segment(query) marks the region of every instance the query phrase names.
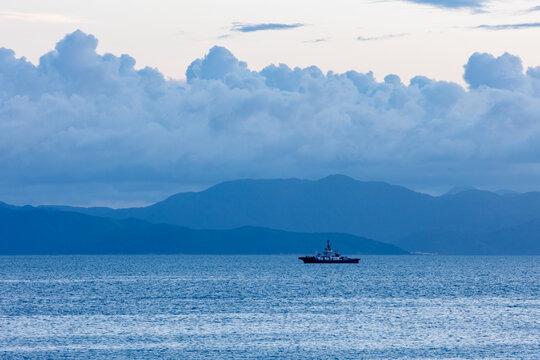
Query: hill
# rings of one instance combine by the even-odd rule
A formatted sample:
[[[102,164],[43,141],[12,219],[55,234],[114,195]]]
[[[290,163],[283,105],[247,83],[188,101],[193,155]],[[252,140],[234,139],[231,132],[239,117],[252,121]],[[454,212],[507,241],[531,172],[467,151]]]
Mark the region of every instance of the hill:
[[[363,234],[373,234],[381,238],[390,239],[399,238],[404,231],[408,233],[417,229],[415,225],[433,200],[430,196],[414,192],[405,188],[380,182],[360,182],[344,176],[331,176],[317,181],[292,179],[264,180],[238,180],[221,183],[204,191],[177,194],[148,207],[121,209],[116,210],[104,208],[58,208],[63,210],[76,211],[91,215],[104,216],[118,219],[137,218],[154,223],[166,223],[202,229],[230,229],[243,226],[253,226],[305,232],[336,232],[352,233],[362,236],[369,236]]]
[[[397,245],[413,252],[422,252],[455,255],[540,255],[540,220],[534,220],[524,224],[496,231],[488,232],[464,232],[444,230],[436,231],[429,231],[412,234],[398,241]]]
[[[407,244],[410,248],[425,251],[433,248],[418,237],[418,244],[413,244],[415,235],[424,234],[435,234],[450,233],[471,236],[481,233],[492,233],[505,230],[514,231],[516,227],[540,218],[540,193],[503,194],[473,189],[464,189],[437,197],[415,192],[403,187],[381,182],[364,182],[340,175],[334,175],[315,181],[292,179],[260,180],[238,180],[221,183],[201,192],[179,193],[148,207],[112,210],[107,208],[60,208],[67,210],[119,219],[136,218],[153,223],[166,223],[200,229],[232,229],[243,226],[265,227],[298,232],[340,232],[353,234],[396,244]],[[514,252],[528,253],[530,246],[521,247],[520,237],[514,237]],[[449,248],[441,242],[443,237],[439,237],[441,243],[433,242],[434,252],[445,253]],[[461,253],[470,253],[475,247],[468,242],[462,242]],[[421,244],[427,247],[420,249],[417,245]]]
[[[407,254],[403,250],[395,246],[352,235],[337,233],[299,233],[252,227],[245,227],[229,230],[197,230],[166,224],[153,224],[137,219],[116,220],[71,212],[29,207],[4,206],[0,206],[0,254],[146,254],[150,253],[161,254],[297,254],[312,253],[324,246],[326,239],[331,239],[334,246],[349,254]]]

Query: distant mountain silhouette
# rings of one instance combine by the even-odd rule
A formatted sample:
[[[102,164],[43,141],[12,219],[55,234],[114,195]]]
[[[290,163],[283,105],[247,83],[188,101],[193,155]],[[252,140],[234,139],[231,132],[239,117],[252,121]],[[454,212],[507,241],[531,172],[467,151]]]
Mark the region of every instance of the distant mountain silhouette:
[[[452,187],[449,191],[444,194],[447,195],[455,195],[462,192],[467,191],[473,190],[477,190],[477,189],[471,186],[468,186],[465,185],[461,186],[456,186]]]
[[[394,228],[395,224],[390,225],[389,219],[412,231],[417,229],[411,224],[422,215],[433,198],[427,195],[416,193],[405,188],[380,182],[359,182],[348,177],[335,175],[316,181],[292,179],[278,180],[240,180],[221,183],[201,192],[180,193],[148,207],[113,210],[105,208],[58,208],[94,215],[116,218],[137,218],[156,223],[166,223],[202,229],[230,229],[242,226],[259,226],[294,231],[317,232],[336,231],[360,235],[373,233],[390,239],[401,237],[403,230]],[[414,206],[403,211],[401,204],[414,204]]]
[[[137,218],[154,223],[166,223],[202,229],[229,229],[245,226],[265,227],[300,232],[339,232],[348,233],[396,244],[406,237],[409,249],[423,250],[411,242],[411,234],[446,233],[474,234],[490,233],[505,229],[510,229],[540,218],[540,193],[501,195],[491,192],[472,189],[436,197],[412,191],[403,187],[381,182],[363,182],[341,175],[332,175],[317,181],[292,179],[264,180],[238,180],[221,183],[204,191],[176,194],[149,207],[113,210],[106,208],[56,208],[119,219]],[[515,253],[528,253],[529,246],[521,247],[520,238],[515,238]],[[469,243],[462,243],[460,253],[470,253],[475,247],[469,248]],[[435,252],[444,253],[448,247],[441,245],[436,248],[428,247]]]
[[[145,254],[149,253],[164,254],[310,254],[325,247],[326,239],[331,239],[334,247],[348,254],[407,254],[403,250],[395,246],[352,235],[336,233],[299,233],[252,227],[245,227],[229,230],[197,230],[166,224],[151,224],[144,221],[135,219],[117,220],[87,215],[79,213],[29,207],[15,207],[0,203],[0,254]]]
[[[534,220],[521,225],[491,232],[475,233],[471,232],[445,231],[429,231],[420,233],[412,234],[400,240],[397,244],[400,246],[413,252],[418,252],[435,253],[453,255],[540,255],[540,220]]]
[[[493,192],[497,193],[495,194],[506,196],[511,196],[520,195],[520,193],[516,191],[505,189],[501,189]]]

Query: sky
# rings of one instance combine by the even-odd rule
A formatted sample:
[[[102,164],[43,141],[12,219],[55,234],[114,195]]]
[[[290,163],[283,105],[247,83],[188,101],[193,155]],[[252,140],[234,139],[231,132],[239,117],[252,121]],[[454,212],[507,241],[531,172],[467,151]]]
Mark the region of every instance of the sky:
[[[540,50],[537,45],[540,32],[540,3],[533,1],[430,0],[312,1],[154,1],[150,7],[146,1],[0,1],[0,201],[16,204],[54,204],[128,206],[146,205],[179,191],[199,190],[218,182],[239,178],[296,177],[314,179],[338,172],[363,180],[381,180],[437,195],[456,185],[469,185],[489,190],[540,191]]]

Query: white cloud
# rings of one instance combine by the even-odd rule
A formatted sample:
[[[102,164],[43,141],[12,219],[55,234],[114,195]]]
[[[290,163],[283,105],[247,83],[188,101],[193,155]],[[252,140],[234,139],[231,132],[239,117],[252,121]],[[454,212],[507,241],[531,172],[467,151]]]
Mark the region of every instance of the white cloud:
[[[540,153],[540,68],[531,68],[524,74],[519,58],[506,54],[497,58],[487,54],[474,54],[465,67],[465,79],[472,89],[467,90],[455,83],[436,81],[418,75],[407,86],[395,75],[388,75],[383,82],[377,82],[371,73],[348,72],[343,74],[323,73],[316,67],[290,69],[287,65],[271,65],[259,72],[250,70],[246,63],[240,62],[225,48],[215,47],[203,58],[194,61],[187,70],[187,84],[166,79],[155,69],[134,70],[135,61],[129,55],[96,54],[97,39],[78,31],[67,36],[35,66],[6,49],[0,49],[0,194],[5,201],[14,192],[23,201],[33,201],[14,189],[28,188],[71,189],[71,202],[102,201],[111,194],[126,201],[157,200],[143,197],[152,190],[162,188],[164,193],[194,183],[205,184],[238,177],[316,177],[339,172],[362,178],[380,179],[423,187],[457,184],[491,185],[509,188],[537,185]],[[76,190],[78,185],[93,184],[91,193]],[[107,193],[96,191],[96,183],[106,184]],[[56,196],[51,192],[49,203]]]

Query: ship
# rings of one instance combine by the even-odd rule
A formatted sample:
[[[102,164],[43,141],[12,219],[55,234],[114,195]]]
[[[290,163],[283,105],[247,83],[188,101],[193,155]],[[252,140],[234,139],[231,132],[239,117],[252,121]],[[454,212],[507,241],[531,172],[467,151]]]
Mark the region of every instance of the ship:
[[[324,250],[322,254],[318,253],[314,256],[304,256],[297,258],[306,263],[358,263],[360,259],[358,258],[350,258],[339,254],[337,251],[335,252],[331,249],[330,240],[327,240],[327,246]]]

